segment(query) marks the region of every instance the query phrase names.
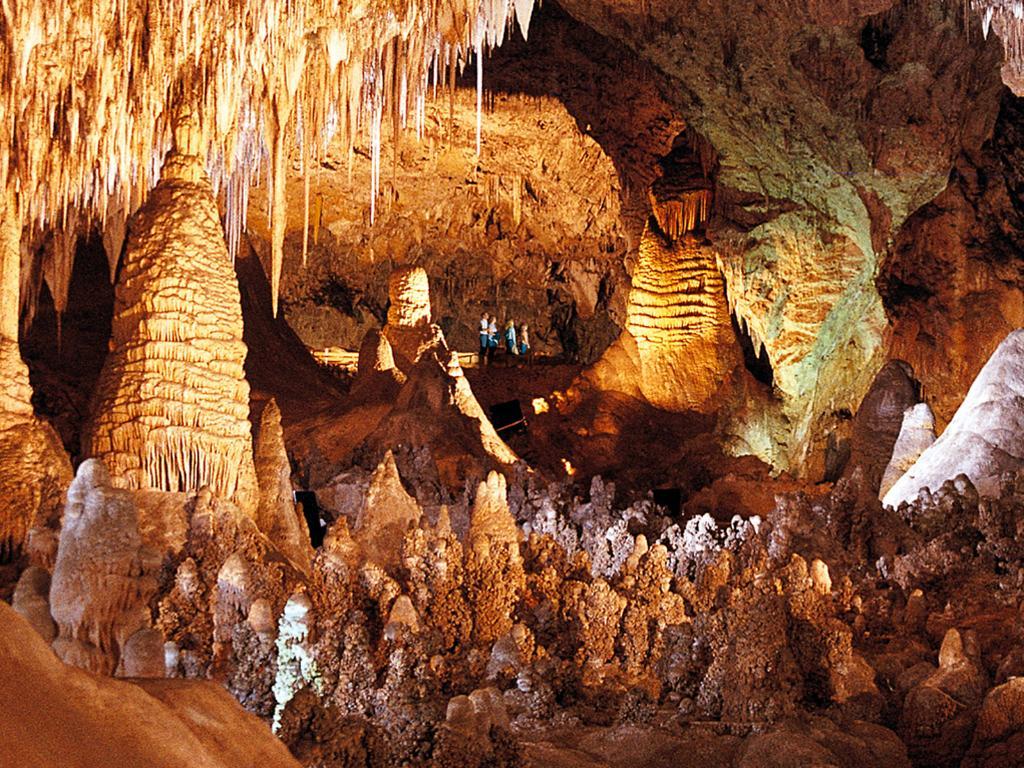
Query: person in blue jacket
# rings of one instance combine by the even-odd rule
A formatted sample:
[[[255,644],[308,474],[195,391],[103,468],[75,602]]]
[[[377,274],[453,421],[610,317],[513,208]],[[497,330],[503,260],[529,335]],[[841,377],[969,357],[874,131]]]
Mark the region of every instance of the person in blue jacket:
[[[518,348],[515,323],[512,319],[509,319],[506,324],[504,332],[504,339],[507,353],[511,355],[517,355],[519,352]]]
[[[479,364],[482,366],[486,364],[489,345],[489,317],[485,312],[480,320],[479,329],[479,343],[480,347],[479,358]]]
[[[488,339],[487,362],[489,364],[493,361],[493,357],[498,345],[498,329],[496,321],[496,316],[491,315],[489,319],[488,328]]]

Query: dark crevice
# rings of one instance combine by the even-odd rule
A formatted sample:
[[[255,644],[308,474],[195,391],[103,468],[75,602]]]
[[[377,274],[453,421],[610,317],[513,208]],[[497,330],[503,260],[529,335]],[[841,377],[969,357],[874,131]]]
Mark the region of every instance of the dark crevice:
[[[771,388],[774,383],[774,371],[765,346],[762,345],[759,353],[755,350],[755,346],[743,323],[739,322],[735,314],[730,313],[732,327],[741,349],[745,367],[754,377],[758,381]]]

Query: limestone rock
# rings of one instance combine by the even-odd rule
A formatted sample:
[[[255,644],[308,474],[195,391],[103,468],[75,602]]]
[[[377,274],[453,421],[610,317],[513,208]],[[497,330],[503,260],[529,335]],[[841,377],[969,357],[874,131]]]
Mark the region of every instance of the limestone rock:
[[[83,462],[68,492],[64,518],[50,592],[51,611],[60,631],[53,645],[56,652],[66,662],[95,672],[110,674],[117,669],[126,643],[133,634],[150,625],[148,602],[158,586],[153,575],[157,564],[144,547],[138,528],[138,514],[129,492],[113,487],[104,465],[94,459]]]
[[[166,159],[161,179],[129,224],[129,236],[115,298],[111,349],[100,377],[83,446],[87,455],[103,459],[119,487],[191,492],[208,485],[216,495],[233,500],[250,513],[255,511],[258,493],[253,466],[247,383],[242,369],[246,354],[238,287],[227,251],[215,201],[203,168],[204,158],[188,155],[180,147]]]
[[[47,643],[52,642],[57,634],[56,626],[50,613],[49,604],[50,574],[38,566],[30,566],[22,574],[15,588],[11,605],[13,609],[31,625]]]
[[[28,370],[21,358],[17,341],[0,335],[0,563],[16,560],[24,552],[30,529],[35,527],[57,529],[65,490],[73,477],[70,463],[57,435],[51,427],[34,416],[31,402],[32,390],[29,383]],[[3,313],[17,308],[17,301],[13,308],[4,306]]]
[[[472,547],[503,544],[517,549],[520,536],[516,522],[509,509],[507,498],[507,485],[504,475],[493,471],[488,474],[487,479],[479,485],[470,516],[468,539]]]
[[[383,567],[393,567],[399,563],[401,542],[408,528],[419,523],[422,512],[416,501],[404,490],[393,455],[389,450],[372,477],[365,498],[354,525],[353,537],[362,546],[366,559]]]
[[[892,450],[892,455],[883,475],[879,491],[879,498],[883,499],[892,487],[913,465],[924,452],[936,440],[935,429],[935,420],[930,408],[926,403],[919,403],[905,410],[899,434]]]
[[[390,276],[388,290],[390,303],[387,322],[383,334],[392,347],[396,366],[407,374],[418,361],[423,353],[437,344],[440,339],[440,329],[431,324],[431,311],[429,285],[427,274],[421,267],[406,267],[395,270]]]
[[[857,468],[861,469],[866,486],[872,490],[879,486],[901,429],[905,410],[917,402],[917,393],[910,367],[901,361],[890,361],[879,371],[853,419],[850,441],[850,457],[843,475],[850,477]]]
[[[655,406],[669,411],[710,410],[714,399],[741,360],[738,343],[731,327],[723,279],[712,250],[689,241],[671,242],[648,226],[642,237],[627,307],[626,330],[622,337],[586,375],[597,388],[637,394]]]
[[[1024,752],[1024,678],[1013,677],[1003,684],[989,691],[981,706],[970,749],[961,765],[965,768],[1009,768],[1020,763],[1020,757]]]
[[[975,380],[958,410],[943,433],[892,487],[882,500],[885,505],[894,507],[917,496],[920,489],[928,488],[936,492],[943,483],[965,473],[982,496],[990,496],[997,492],[997,481],[1000,474],[1024,468],[1024,410],[1021,399],[1024,394],[1024,330],[1018,330],[1011,333],[999,346]]]
[[[307,526],[294,500],[291,478],[291,468],[285,447],[280,410],[272,398],[265,407],[261,417],[255,452],[255,469],[260,491],[260,499],[256,517],[257,526],[299,569],[308,572],[310,566],[311,546]]]
[[[965,638],[955,629],[949,629],[944,637],[939,654],[939,667],[909,691],[904,701],[899,730],[913,760],[934,765],[956,766],[969,745],[975,722],[988,682],[978,658],[977,640],[970,637]]]
[[[298,768],[298,764],[257,718],[243,711],[223,688],[214,682],[149,680],[136,684],[97,676],[60,663],[36,634],[15,612],[0,600],[0,709],[5,713],[0,725],[0,739],[4,746],[6,761],[24,768],[49,768],[58,764],[70,768],[90,768],[101,765],[151,766],[155,768],[233,768],[240,765],[259,765],[268,768]]]

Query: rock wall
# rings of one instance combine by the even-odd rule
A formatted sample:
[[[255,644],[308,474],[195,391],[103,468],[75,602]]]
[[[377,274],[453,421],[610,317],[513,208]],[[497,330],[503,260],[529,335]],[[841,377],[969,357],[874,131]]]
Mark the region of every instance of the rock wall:
[[[104,460],[116,484],[127,488],[189,491],[208,486],[216,493],[254,512],[257,499],[249,418],[249,386],[244,377],[245,345],[242,340],[242,319],[238,289],[203,159],[197,155],[187,116],[176,131],[176,149],[166,159],[161,180],[129,225],[129,235],[116,292],[111,348],[98,383],[84,446],[84,454]]]
[[[22,359],[18,343],[19,327],[22,222],[17,197],[6,190],[0,215],[0,564],[18,560],[24,552],[32,527],[58,526],[64,491],[71,479],[70,463],[55,432],[48,424],[36,419],[31,402],[32,394],[28,370]],[[0,575],[0,589],[6,590],[9,585],[5,576]],[[37,553],[44,563],[52,554]]]
[[[720,164],[709,236],[719,245],[729,297],[743,323],[766,347],[781,400],[770,419],[737,420],[732,429],[739,445],[758,450],[768,462],[814,476],[820,473],[831,414],[843,408],[853,412],[885,358],[886,317],[873,281],[892,238],[909,215],[940,193],[962,147],[978,148],[991,132],[1000,91],[998,45],[964,33],[961,9],[926,0],[892,6],[887,2],[841,4],[833,8],[787,3],[769,7],[740,0],[699,13],[681,14],[672,2],[633,4],[612,0],[593,3],[568,0],[562,5],[578,20],[627,45],[676,82],[674,105],[718,153]]]

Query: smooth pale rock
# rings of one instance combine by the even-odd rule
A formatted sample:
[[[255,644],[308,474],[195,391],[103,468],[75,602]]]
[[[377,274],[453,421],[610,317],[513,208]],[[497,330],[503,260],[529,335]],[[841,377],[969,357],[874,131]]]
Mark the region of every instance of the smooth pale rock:
[[[935,430],[935,419],[930,407],[925,403],[918,403],[904,411],[900,432],[893,447],[891,458],[883,474],[879,490],[879,498],[883,499],[892,487],[914,464],[936,439]]]
[[[22,768],[94,768],[98,766],[146,766],[150,768],[234,768],[238,766],[259,766],[263,768],[298,768],[298,764],[258,718],[244,711],[219,683],[182,680],[146,680],[133,683],[95,675],[60,663],[27,623],[0,600],[0,744],[4,745],[1,763]]]
[[[414,498],[407,493],[402,485],[393,454],[388,451],[372,477],[362,506],[358,514],[353,532],[353,538],[362,548],[367,559],[385,568],[397,566],[400,558],[401,544],[406,531],[419,523],[422,511]]]
[[[983,497],[998,493],[999,474],[1020,470],[1024,465],[1024,330],[1018,329],[1010,334],[999,346],[972,384],[963,402],[944,432],[893,486],[883,498],[884,505],[893,507],[915,498],[922,487],[935,491],[944,483],[962,473],[968,477]]]

